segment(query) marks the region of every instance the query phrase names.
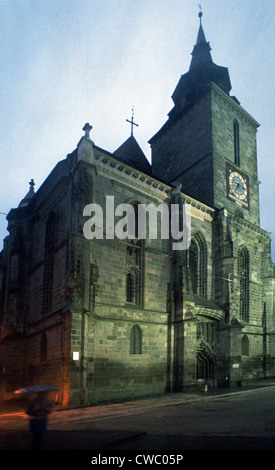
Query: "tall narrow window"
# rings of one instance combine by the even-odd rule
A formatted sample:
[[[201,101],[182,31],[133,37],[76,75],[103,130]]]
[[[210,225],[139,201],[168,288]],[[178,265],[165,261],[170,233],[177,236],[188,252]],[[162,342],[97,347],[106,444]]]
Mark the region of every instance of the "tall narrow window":
[[[130,335],[130,354],[142,354],[142,333],[141,329],[138,325],[134,325],[131,330]]]
[[[194,239],[192,238],[189,251],[189,259],[190,273],[192,290],[194,294],[197,294],[198,288],[198,246]]]
[[[144,274],[144,251],[145,249],[144,240],[138,240],[138,203],[133,201],[132,206],[135,212],[135,231],[131,235],[135,235],[135,239],[131,239],[127,240],[126,251],[126,266],[125,277],[126,297],[126,302],[132,303],[138,306],[142,306],[143,304],[144,288],[143,284]]]
[[[199,232],[196,235],[192,237],[189,250],[189,263],[191,286],[192,292],[199,295],[203,297],[207,297],[207,258],[206,245],[205,241],[203,237]]]
[[[129,272],[126,277],[126,301],[132,303],[134,302],[134,277],[132,272]]]
[[[241,344],[241,355],[248,356],[249,356],[249,341],[247,335],[245,335],[242,337]]]
[[[54,245],[55,223],[55,216],[52,212],[47,220],[45,237],[44,254],[44,269],[43,292],[43,313],[45,314],[51,310],[52,304],[53,279],[54,267]]]
[[[240,287],[240,318],[246,322],[250,321],[249,320],[249,254],[247,248],[242,248],[239,254],[239,265]]]
[[[239,129],[239,125],[238,121],[235,120],[233,124],[234,134],[234,161],[236,165],[240,166],[240,148]]]

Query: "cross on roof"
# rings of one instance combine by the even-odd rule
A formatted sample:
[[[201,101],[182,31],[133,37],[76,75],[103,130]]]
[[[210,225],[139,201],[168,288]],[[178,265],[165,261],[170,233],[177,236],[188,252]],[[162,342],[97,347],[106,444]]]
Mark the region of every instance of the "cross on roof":
[[[92,128],[92,126],[88,123],[86,123],[83,128],[82,130],[85,131],[85,137],[89,139],[90,139],[90,132]]]
[[[138,127],[138,123],[137,125],[134,121],[134,106],[132,109],[132,115],[131,120],[126,119],[126,121],[130,123],[131,125],[131,136],[133,136],[133,127],[134,125]]]

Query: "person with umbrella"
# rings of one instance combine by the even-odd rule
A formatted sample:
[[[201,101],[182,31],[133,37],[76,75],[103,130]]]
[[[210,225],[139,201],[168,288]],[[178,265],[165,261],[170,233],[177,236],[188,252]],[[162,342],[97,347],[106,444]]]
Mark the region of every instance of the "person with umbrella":
[[[50,402],[47,398],[47,392],[54,390],[58,390],[57,388],[49,386],[32,386],[22,389],[18,390],[14,393],[20,393],[36,394],[36,398],[31,401],[25,413],[30,416],[30,431],[33,437],[31,445],[31,450],[43,450],[44,446],[44,435],[47,427],[48,415],[52,410]]]

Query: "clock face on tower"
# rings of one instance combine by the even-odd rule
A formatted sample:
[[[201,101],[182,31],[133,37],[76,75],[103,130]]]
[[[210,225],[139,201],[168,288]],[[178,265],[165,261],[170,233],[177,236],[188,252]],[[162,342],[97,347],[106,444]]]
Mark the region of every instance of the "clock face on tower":
[[[249,210],[249,178],[243,173],[231,165],[227,163],[226,169],[227,189],[227,198],[233,201],[237,204]]]

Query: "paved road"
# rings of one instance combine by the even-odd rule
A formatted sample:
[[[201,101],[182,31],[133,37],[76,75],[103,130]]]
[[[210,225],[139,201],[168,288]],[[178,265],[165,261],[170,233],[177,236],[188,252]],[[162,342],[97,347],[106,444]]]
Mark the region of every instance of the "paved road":
[[[165,451],[208,450],[275,450],[275,384],[254,389],[241,389],[237,392],[212,395],[192,394],[174,394],[159,398],[70,410],[54,411],[50,416],[48,430],[46,437],[46,450],[86,450],[98,452],[121,451],[140,451],[144,450]],[[0,416],[0,450],[23,450],[29,448],[31,437],[28,432],[28,421],[24,412],[15,414]]]

